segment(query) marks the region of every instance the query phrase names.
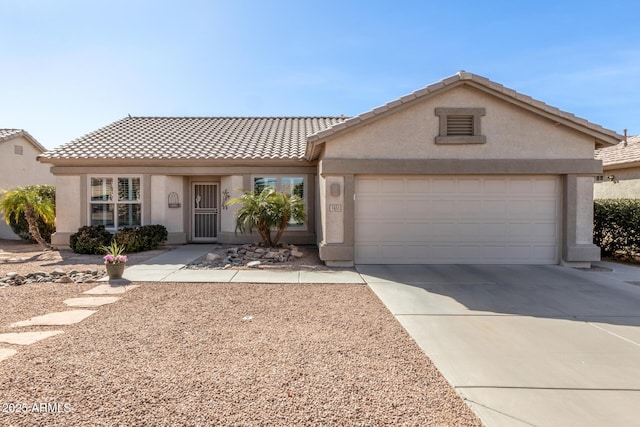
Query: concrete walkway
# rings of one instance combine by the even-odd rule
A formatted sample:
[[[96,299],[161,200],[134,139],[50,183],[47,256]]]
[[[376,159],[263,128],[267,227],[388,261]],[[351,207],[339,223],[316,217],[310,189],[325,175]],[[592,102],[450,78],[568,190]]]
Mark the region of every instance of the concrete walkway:
[[[370,286],[433,362],[488,427],[525,426],[639,426],[640,400],[640,268],[610,263],[596,263],[610,271],[584,271],[558,266],[489,266],[467,265],[405,266],[359,266],[358,270]]]
[[[361,276],[354,270],[310,271],[276,271],[256,268],[251,270],[236,270],[232,269],[222,270],[207,269],[203,270],[181,269],[188,264],[214,250],[215,245],[192,245],[181,246],[139,264],[126,268],[122,278],[129,282],[188,282],[192,283],[205,282],[232,283],[365,283]],[[108,281],[107,277],[100,281]]]

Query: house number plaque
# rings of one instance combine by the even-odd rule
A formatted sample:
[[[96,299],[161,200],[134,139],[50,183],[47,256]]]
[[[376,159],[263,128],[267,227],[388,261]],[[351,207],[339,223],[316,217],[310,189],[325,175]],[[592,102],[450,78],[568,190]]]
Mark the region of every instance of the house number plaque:
[[[329,212],[342,212],[342,204],[329,204]]]

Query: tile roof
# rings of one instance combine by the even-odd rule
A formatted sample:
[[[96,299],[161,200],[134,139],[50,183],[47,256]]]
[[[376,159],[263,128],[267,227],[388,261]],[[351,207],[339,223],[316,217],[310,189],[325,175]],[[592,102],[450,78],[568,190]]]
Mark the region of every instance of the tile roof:
[[[20,137],[24,137],[34,145],[38,149],[42,152],[46,151],[46,148],[43,146],[33,137],[27,132],[22,129],[0,129],[0,143],[16,138]]]
[[[640,163],[640,135],[632,136],[627,137],[627,144],[625,145],[623,141],[613,146],[600,149],[595,151],[595,158],[603,161],[603,166],[622,165],[633,163]]]
[[[613,131],[535,99],[492,81],[485,77],[464,71],[460,71],[454,75],[444,79],[366,112],[350,118],[341,123],[311,135],[308,139],[307,158],[311,159],[317,157],[319,150],[318,145],[324,143],[323,139],[331,137],[338,132],[367,123],[379,116],[385,114],[399,106],[413,102],[419,98],[431,96],[444,90],[464,84],[478,88],[499,97],[570,127],[592,135],[596,140],[596,144],[600,146],[608,146],[620,140],[622,136]]]
[[[306,137],[343,121],[342,117],[127,117],[74,140],[40,156],[41,161],[69,159],[140,159],[159,160],[166,159],[189,160],[226,159],[230,160],[247,159],[303,159],[306,146]]]

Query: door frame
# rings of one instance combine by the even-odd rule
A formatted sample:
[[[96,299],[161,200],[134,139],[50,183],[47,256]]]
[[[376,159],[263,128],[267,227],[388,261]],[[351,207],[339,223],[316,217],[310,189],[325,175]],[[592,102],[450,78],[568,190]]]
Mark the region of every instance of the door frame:
[[[192,181],[190,184],[190,191],[191,201],[189,213],[190,223],[190,241],[197,243],[210,243],[217,242],[220,229],[220,183],[216,181],[208,181]],[[195,219],[197,214],[196,207],[196,197],[195,193],[196,185],[210,185],[214,187],[214,202],[215,208],[211,208],[215,211],[211,212],[215,218],[214,233],[215,235],[211,237],[196,237],[196,223]]]

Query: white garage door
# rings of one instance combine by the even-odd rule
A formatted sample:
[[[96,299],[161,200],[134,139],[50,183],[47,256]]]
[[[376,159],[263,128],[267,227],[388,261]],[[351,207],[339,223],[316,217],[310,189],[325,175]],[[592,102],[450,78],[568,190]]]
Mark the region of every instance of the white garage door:
[[[358,176],[356,180],[355,225],[355,262],[362,264],[378,263],[389,264],[447,264],[451,263],[506,264],[556,264],[559,258],[558,247],[560,236],[560,177],[552,176],[473,176]]]

